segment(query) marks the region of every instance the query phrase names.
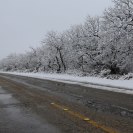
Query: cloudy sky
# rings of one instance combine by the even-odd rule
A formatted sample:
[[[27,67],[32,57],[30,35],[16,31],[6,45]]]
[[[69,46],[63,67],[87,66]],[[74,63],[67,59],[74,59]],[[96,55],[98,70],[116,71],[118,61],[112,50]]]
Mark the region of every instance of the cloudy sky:
[[[44,37],[47,32],[53,30],[57,31],[61,31],[67,29],[72,25],[77,24],[79,24],[83,22],[87,15],[95,16],[96,15],[101,15],[105,8],[109,8],[112,4],[111,0],[0,0],[0,59],[1,59],[7,56],[8,54],[13,53],[22,53],[26,51],[27,51],[30,46],[35,47],[39,46],[41,41]]]

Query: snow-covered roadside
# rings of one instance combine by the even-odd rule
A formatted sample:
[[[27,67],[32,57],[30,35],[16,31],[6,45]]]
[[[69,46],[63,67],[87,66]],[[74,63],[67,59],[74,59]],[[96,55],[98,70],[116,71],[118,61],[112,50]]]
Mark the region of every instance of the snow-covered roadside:
[[[0,72],[1,73],[6,73],[11,74],[24,76],[37,78],[42,79],[46,79],[56,81],[68,83],[73,84],[77,84],[83,86],[99,89],[107,90],[111,91],[124,93],[129,94],[133,94],[133,79],[131,80],[113,80],[101,78],[93,77],[82,77],[74,76],[66,74],[54,74],[38,73],[26,73],[10,72]]]

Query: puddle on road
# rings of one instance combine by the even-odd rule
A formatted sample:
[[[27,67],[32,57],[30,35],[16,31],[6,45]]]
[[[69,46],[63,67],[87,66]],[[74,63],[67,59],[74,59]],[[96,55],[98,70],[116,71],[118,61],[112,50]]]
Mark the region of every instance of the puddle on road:
[[[7,104],[16,104],[20,102],[18,101],[14,98],[13,99],[12,94],[0,94],[0,104],[4,105],[2,104],[6,105]]]
[[[0,105],[13,104],[17,104],[20,102],[14,98],[13,98],[12,94],[9,94],[5,89],[4,91],[4,87],[3,89],[1,85],[0,88]]]
[[[25,108],[21,107],[15,107],[11,106],[8,108],[4,108],[1,110],[0,119],[1,123],[0,124],[0,132],[2,131],[1,129],[5,129],[3,130],[7,132],[6,133],[16,132],[23,133],[44,133],[42,132],[49,133],[60,133],[60,131],[54,126],[48,123],[44,120],[43,119],[43,123],[39,118],[39,117],[26,110]],[[2,124],[3,123],[3,127],[1,127]],[[6,124],[4,124],[5,121]]]

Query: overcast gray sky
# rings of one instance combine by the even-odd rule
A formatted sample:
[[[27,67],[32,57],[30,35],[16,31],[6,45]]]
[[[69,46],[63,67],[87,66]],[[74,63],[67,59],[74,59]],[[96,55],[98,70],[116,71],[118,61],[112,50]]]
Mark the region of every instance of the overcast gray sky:
[[[13,53],[22,53],[26,51],[27,51],[30,46],[35,47],[39,46],[41,41],[44,37],[47,32],[53,30],[57,31],[61,31],[67,29],[72,25],[77,24],[79,24],[83,22],[87,15],[91,15],[93,16],[98,15],[96,16],[101,15],[105,8],[108,8],[112,4],[111,0],[0,0],[0,59],[7,56],[8,54]]]

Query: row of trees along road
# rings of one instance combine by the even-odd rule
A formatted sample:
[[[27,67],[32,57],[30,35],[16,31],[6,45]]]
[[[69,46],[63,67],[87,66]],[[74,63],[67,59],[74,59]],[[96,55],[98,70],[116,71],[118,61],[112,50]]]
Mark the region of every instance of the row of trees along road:
[[[12,54],[2,60],[0,64],[0,68],[7,71],[17,70],[26,71],[30,71],[30,72],[34,71],[57,72],[59,73],[68,71],[72,71],[76,70],[85,73],[95,73],[99,74],[101,71],[108,70],[109,74],[123,74],[133,72],[133,13],[133,0],[114,0],[114,6],[104,11],[103,15],[99,17],[92,17],[88,16],[83,24],[73,26],[69,29],[61,33],[59,33],[52,31],[47,34],[42,42],[41,46],[37,48],[31,48],[28,53],[20,54]]]

